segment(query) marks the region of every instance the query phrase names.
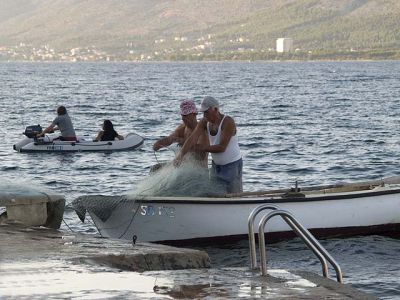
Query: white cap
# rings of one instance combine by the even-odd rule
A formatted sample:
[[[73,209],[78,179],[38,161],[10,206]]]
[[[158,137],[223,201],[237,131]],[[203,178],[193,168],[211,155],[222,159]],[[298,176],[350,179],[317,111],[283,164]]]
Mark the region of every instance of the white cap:
[[[207,111],[209,108],[214,107],[218,107],[219,109],[219,104],[217,100],[214,98],[210,96],[206,96],[202,101],[201,104],[200,111],[203,112]]]

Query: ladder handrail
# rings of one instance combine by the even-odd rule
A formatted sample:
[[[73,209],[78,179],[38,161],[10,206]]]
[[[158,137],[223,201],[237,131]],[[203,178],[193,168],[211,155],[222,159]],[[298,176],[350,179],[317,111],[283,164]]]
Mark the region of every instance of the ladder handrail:
[[[255,208],[250,214],[248,218],[248,235],[249,239],[250,255],[250,259],[251,269],[257,269],[256,249],[255,242],[254,225],[255,217],[262,211],[267,209],[274,210],[279,210],[279,207],[275,205],[269,204],[264,204]]]
[[[324,247],[317,241],[307,229],[300,224],[290,212],[283,210],[274,210],[266,215],[262,218],[259,224],[259,228],[258,232],[259,236],[259,243],[261,262],[261,267],[262,275],[267,275],[267,267],[266,254],[265,243],[264,228],[268,220],[275,216],[279,215],[296,233],[305,243],[320,259],[321,263],[323,266],[323,274],[326,268],[326,274],[323,275],[327,277],[327,271],[326,258],[331,264],[336,272],[336,277],[338,282],[343,283],[342,273],[340,267],[337,263]]]
[[[321,253],[325,256],[326,260],[328,260],[334,269],[336,273],[336,278],[338,282],[343,283],[342,273],[341,269],[339,265],[336,261],[324,247],[319,242],[311,233],[306,227],[302,226],[298,220],[294,217],[294,215],[289,212],[285,211],[289,216],[290,221],[292,221],[297,227],[313,244],[319,251]]]
[[[249,216],[248,221],[248,230],[250,253],[250,259],[251,269],[256,269],[257,267],[256,248],[255,243],[254,224],[255,218],[261,211],[269,209],[272,210],[277,210],[281,209],[278,206],[270,204],[264,204],[257,207],[253,210]],[[324,277],[328,277],[328,266],[326,260],[312,244],[306,241],[305,241],[311,249],[318,257],[321,263],[322,267],[322,272]],[[288,219],[286,221],[293,230],[294,225],[291,225],[287,222],[292,222]]]
[[[306,238],[301,237],[300,234],[298,233],[299,229],[297,225],[288,218],[280,213],[281,212],[284,210],[278,210],[279,213],[271,215],[268,219],[265,220],[265,224],[268,220],[271,218],[277,215],[281,216],[287,224],[291,227],[294,232],[302,238],[303,242],[309,247],[318,258],[320,260],[322,268],[322,272],[323,276],[327,278],[328,276],[328,266],[327,261],[323,254],[317,249],[313,243]],[[260,257],[264,252],[265,264],[261,265],[261,269],[264,276],[267,272],[266,269],[266,258],[265,241],[265,237],[263,233],[259,240]],[[261,220],[259,226],[262,226],[261,223],[264,220]],[[263,259],[261,257],[261,263],[262,263]],[[263,231],[264,232],[264,225],[262,229]],[[265,246],[260,246],[263,245]]]

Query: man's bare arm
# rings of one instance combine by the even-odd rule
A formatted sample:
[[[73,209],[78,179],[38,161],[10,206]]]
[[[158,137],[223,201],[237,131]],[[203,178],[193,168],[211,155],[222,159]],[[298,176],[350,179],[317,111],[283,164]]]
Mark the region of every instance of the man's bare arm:
[[[203,117],[198,123],[196,127],[192,133],[187,140],[186,140],[181,149],[175,160],[175,163],[179,165],[183,159],[186,154],[195,146],[201,134],[202,134],[206,127],[207,122]]]
[[[158,151],[159,149],[163,147],[167,147],[173,143],[176,142],[180,143],[182,141],[184,133],[184,125],[181,125],[177,127],[174,132],[173,132],[168,136],[159,140],[154,143],[153,148],[154,151]]]
[[[47,128],[42,131],[42,133],[38,134],[37,137],[43,136],[47,133],[54,132],[52,131],[56,130],[55,125],[52,124],[54,123],[50,124]]]

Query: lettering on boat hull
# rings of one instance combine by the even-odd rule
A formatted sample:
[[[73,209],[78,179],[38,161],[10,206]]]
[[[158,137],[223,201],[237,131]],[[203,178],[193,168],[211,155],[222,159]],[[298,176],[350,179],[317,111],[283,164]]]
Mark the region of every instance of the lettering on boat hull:
[[[164,217],[174,218],[175,216],[175,207],[169,206],[159,206],[145,205],[141,205],[140,208],[140,214],[143,216],[166,216]]]

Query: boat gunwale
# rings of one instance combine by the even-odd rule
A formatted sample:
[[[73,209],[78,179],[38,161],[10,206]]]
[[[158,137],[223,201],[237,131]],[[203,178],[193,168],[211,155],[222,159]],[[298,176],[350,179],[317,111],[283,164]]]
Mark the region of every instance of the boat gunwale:
[[[382,196],[400,193],[400,188],[394,188],[396,189],[376,190],[364,190],[361,192],[356,193],[352,192],[328,194],[314,194],[304,197],[280,197],[283,195],[267,195],[256,197],[238,197],[236,198],[232,197],[228,198],[224,197],[217,197],[213,198],[209,197],[165,197],[155,196],[133,197],[127,195],[125,199],[128,201],[134,201],[142,203],[157,203],[180,204],[231,204],[238,205],[264,203],[288,203],[297,202],[301,203],[306,202],[327,201],[340,200],[344,200],[369,197]]]

